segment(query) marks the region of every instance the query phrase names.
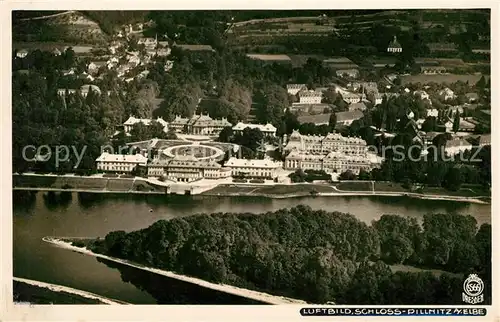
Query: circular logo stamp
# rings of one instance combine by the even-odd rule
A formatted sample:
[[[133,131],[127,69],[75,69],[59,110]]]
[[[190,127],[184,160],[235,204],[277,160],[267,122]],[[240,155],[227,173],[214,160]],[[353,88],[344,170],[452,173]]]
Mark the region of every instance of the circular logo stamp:
[[[484,284],[482,280],[476,274],[472,274],[464,281],[463,288],[465,293],[469,296],[473,297],[481,295],[484,289]]]

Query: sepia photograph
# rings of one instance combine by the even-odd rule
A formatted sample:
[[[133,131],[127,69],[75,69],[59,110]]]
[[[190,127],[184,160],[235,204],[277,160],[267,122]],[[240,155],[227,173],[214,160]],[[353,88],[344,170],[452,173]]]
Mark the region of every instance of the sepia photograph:
[[[482,307],[492,305],[492,227],[491,8],[462,9],[153,10],[11,10],[11,82],[11,86],[12,194],[12,302],[16,305],[64,304],[145,305],[327,305],[332,308],[342,305],[373,306],[437,305]],[[317,312],[296,309],[297,315],[313,315]]]

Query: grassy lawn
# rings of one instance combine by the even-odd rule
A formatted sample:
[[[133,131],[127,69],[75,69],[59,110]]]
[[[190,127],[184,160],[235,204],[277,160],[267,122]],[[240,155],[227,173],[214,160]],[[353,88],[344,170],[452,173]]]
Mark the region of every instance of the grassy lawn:
[[[373,183],[369,182],[347,181],[349,182],[343,182],[336,184],[337,189],[345,191],[364,191],[371,192],[372,190],[372,184]]]
[[[311,192],[315,191],[321,193],[336,192],[332,187],[325,185],[301,184],[299,185],[279,185],[267,186],[259,188],[254,192],[257,194],[302,194],[307,195],[311,194]]]
[[[230,185],[220,185],[212,189],[207,191],[202,194],[212,195],[223,194],[221,195],[227,194],[231,194],[238,193],[245,194],[255,189],[255,187],[251,186]]]
[[[162,192],[162,193],[165,191],[163,187],[159,187],[152,185],[145,181],[139,179],[134,182],[132,186],[132,190],[137,191],[141,191],[139,187],[142,186],[143,188],[142,192],[143,191],[149,191]]]
[[[102,190],[106,187],[107,179],[103,178],[96,178],[74,177],[57,177],[57,184],[53,188],[61,188],[66,185],[70,185],[72,189],[81,189],[98,190]]]
[[[397,183],[383,182],[375,182],[375,191],[378,192],[409,192],[409,190],[402,187],[401,184]]]
[[[14,175],[13,178],[13,186],[16,187],[21,187],[25,188],[30,187],[53,187],[58,178],[56,177],[31,176]]]
[[[440,195],[459,196],[468,197],[487,196],[491,194],[489,191],[479,190],[480,189],[462,188],[457,191],[452,191],[439,187],[427,187],[423,189],[423,193],[428,194]]]
[[[128,179],[109,179],[107,183],[106,189],[112,191],[129,191],[133,187],[132,182],[132,180]]]

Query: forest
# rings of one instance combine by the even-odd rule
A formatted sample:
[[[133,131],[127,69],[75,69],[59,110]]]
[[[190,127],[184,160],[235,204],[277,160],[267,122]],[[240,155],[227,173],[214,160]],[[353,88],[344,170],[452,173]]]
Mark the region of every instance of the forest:
[[[197,277],[217,283],[224,283],[301,299],[314,303],[359,304],[384,305],[395,304],[461,304],[462,283],[466,274],[477,273],[485,282],[485,303],[491,302],[491,225],[483,224],[478,229],[476,220],[470,216],[447,214],[426,214],[422,222],[396,215],[385,215],[367,225],[350,214],[317,210],[301,205],[297,207],[260,214],[230,213],[201,214],[170,220],[160,220],[147,228],[133,232],[115,231],[90,243],[88,247],[95,252],[135,261],[142,264]],[[445,270],[441,275],[429,271],[407,272],[392,269],[397,263],[425,269]]]

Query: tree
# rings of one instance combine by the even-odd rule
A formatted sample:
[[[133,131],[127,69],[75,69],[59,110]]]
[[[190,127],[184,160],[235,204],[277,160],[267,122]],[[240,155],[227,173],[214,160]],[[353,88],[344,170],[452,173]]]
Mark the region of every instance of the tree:
[[[336,126],[337,122],[337,118],[336,113],[331,113],[330,116],[329,121],[329,125],[332,130],[334,130]]]
[[[462,173],[458,167],[453,167],[448,170],[448,171],[444,178],[443,186],[449,190],[454,191],[458,191],[463,183],[463,178]]]
[[[458,131],[460,127],[460,115],[457,110],[457,113],[456,111],[454,119],[453,124],[453,130],[455,133],[458,132]]]
[[[224,127],[219,134],[219,136],[218,141],[223,142],[231,142],[231,139],[233,135],[233,132],[232,127]]]
[[[339,176],[339,180],[354,180],[356,179],[356,175],[350,170],[346,170],[348,171],[342,172]]]
[[[437,118],[435,117],[427,117],[421,127],[421,130],[425,132],[432,132],[437,130]]]

